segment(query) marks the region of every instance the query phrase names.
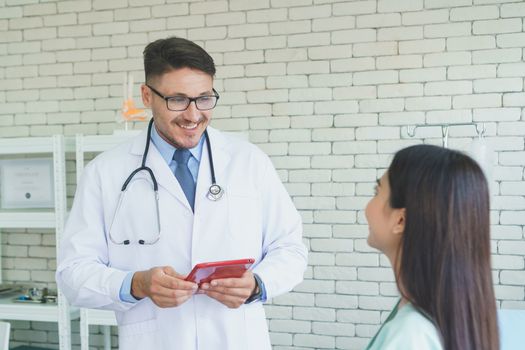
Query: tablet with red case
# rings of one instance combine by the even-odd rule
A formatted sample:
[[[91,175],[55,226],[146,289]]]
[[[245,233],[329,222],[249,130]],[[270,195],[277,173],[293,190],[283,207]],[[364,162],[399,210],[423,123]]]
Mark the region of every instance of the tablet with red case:
[[[233,278],[240,278],[248,270],[255,261],[255,259],[249,258],[244,259],[221,261],[200,263],[195,266],[185,280],[188,281],[194,282],[200,285],[202,283],[208,283],[214,279]]]

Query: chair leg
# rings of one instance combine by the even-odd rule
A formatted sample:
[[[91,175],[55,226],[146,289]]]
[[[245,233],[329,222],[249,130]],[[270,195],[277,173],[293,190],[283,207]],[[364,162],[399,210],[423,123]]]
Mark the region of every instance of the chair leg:
[[[106,326],[102,326],[103,333],[104,339],[104,349],[107,350],[111,350],[111,333],[110,326],[104,325]]]
[[[81,309],[80,312],[80,332],[81,350],[89,350],[89,325],[87,312],[85,309]]]

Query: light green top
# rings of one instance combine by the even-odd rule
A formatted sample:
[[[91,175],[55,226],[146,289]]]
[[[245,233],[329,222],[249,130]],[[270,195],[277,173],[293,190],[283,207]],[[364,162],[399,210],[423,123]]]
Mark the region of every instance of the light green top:
[[[414,308],[412,304],[408,303],[398,308],[399,301],[390,314],[385,322],[368,345],[366,350],[443,350],[438,330],[430,320]]]

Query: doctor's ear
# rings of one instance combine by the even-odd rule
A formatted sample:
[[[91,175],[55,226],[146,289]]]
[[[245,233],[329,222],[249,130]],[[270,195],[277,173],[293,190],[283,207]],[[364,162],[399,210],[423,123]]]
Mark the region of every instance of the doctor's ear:
[[[142,84],[141,87],[141,95],[144,106],[149,108],[150,107],[151,107],[152,94],[150,89],[144,84]]]
[[[406,210],[405,208],[401,208],[396,210],[395,214],[394,212],[395,218],[395,223],[393,229],[393,233],[397,235],[402,235],[405,229],[406,217]]]

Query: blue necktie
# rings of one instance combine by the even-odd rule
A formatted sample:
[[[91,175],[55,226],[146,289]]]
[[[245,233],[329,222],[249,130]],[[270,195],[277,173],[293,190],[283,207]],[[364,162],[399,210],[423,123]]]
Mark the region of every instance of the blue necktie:
[[[189,158],[192,155],[188,149],[177,149],[174,154],[173,159],[177,164],[175,171],[175,175],[180,184],[183,191],[193,211],[194,210],[195,188],[195,184],[191,173],[187,165]]]

